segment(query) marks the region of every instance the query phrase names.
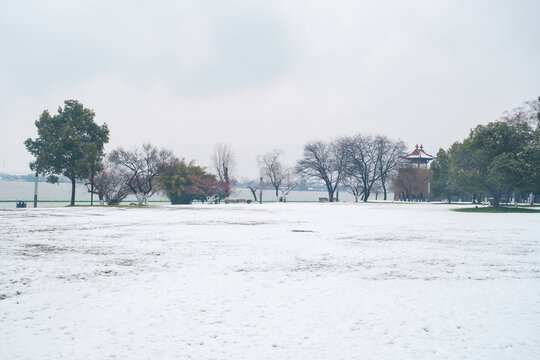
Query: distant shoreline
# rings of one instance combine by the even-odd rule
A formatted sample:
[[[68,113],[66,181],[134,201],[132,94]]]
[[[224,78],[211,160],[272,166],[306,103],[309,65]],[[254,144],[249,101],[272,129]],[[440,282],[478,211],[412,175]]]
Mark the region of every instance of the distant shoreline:
[[[0,173],[0,181],[19,182],[35,182],[35,175],[31,174],[25,175],[20,175],[6,174]],[[298,188],[294,190],[296,191],[319,192],[324,192],[327,190],[321,187],[319,188],[306,189]],[[60,177],[58,183],[71,183],[69,179]],[[41,183],[46,183],[47,179],[41,175],[38,180]],[[239,189],[244,189],[246,186],[235,186],[232,188]],[[274,190],[274,188],[268,187],[264,187],[263,190]],[[82,184],[85,182],[77,181],[77,184]]]

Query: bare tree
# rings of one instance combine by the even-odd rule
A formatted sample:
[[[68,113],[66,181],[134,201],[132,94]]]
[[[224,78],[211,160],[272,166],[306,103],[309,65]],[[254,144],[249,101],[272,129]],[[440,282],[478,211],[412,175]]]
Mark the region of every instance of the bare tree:
[[[356,181],[362,184],[363,190],[363,201],[366,202],[369,197],[374,184],[380,179],[380,175],[377,165],[378,150],[372,137],[360,134],[353,137],[344,139],[343,141],[345,145],[347,156],[347,177],[354,177]]]
[[[255,179],[250,179],[246,177],[242,179],[242,183],[245,187],[251,191],[253,197],[255,202],[257,202],[257,191],[259,188],[259,180]]]
[[[379,194],[382,189],[382,187],[380,179],[379,180],[379,181],[375,183],[372,189],[372,195],[374,192],[375,196],[375,200],[379,200],[378,199]]]
[[[409,163],[405,163],[393,177],[393,184],[396,198],[403,201],[424,200],[427,196],[427,178],[432,170],[415,167]]]
[[[299,185],[299,181],[295,178],[294,174],[293,169],[289,168],[285,170],[285,176],[280,187],[281,196],[284,203],[286,200],[287,195]]]
[[[364,192],[363,182],[358,180],[357,178],[352,176],[348,176],[343,180],[342,184],[342,188],[347,192],[353,195],[355,199],[355,202],[358,202],[361,197],[363,196]]]
[[[115,204],[119,203],[131,193],[131,190],[125,183],[123,175],[109,160],[105,160],[103,164],[103,169],[94,176],[93,189],[94,193],[98,195],[101,205],[104,201],[108,204]],[[86,184],[90,186],[90,183]]]
[[[505,111],[500,119],[502,121],[512,124],[525,123],[529,125],[534,128],[540,126],[540,96],[539,98],[524,102],[522,106],[515,108],[510,111]]]
[[[339,139],[331,142],[315,141],[307,143],[304,147],[304,151],[303,158],[297,162],[295,170],[300,176],[309,179],[318,179],[324,183],[328,192],[329,200],[333,201],[335,192],[338,185],[343,179],[345,175],[346,161],[346,151],[344,139]]]
[[[387,180],[393,177],[402,163],[406,147],[404,142],[400,140],[395,141],[383,135],[375,137],[375,145],[377,153],[377,169],[378,171],[380,184],[382,188],[384,196],[384,200],[387,200]]]
[[[129,187],[131,191],[137,198],[139,205],[146,204],[149,197],[160,190],[157,180],[160,167],[164,164],[170,164],[177,159],[170,150],[164,149],[160,149],[150,144],[144,144],[142,150],[138,148],[130,150],[126,150],[121,147],[115,150],[109,155],[109,159],[123,174],[124,183]]]
[[[279,198],[279,190],[284,180],[287,176],[287,169],[284,168],[280,160],[280,156],[284,153],[282,150],[275,149],[270,152],[263,155],[259,155],[257,159],[259,164],[261,175],[266,181],[274,187],[276,196],[276,202]]]
[[[231,188],[234,182],[234,175],[236,168],[236,158],[233,150],[230,145],[226,144],[216,144],[214,148],[214,152],[212,156],[212,166],[218,177],[220,183],[223,187],[223,197],[228,197],[231,192]]]

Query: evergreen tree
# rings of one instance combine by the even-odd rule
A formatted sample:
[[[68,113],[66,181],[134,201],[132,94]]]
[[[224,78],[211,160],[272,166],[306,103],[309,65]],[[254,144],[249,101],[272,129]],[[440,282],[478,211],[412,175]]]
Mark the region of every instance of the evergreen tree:
[[[538,167],[538,163],[535,159],[538,155],[538,149],[533,147],[534,139],[534,133],[531,127],[524,123],[510,124],[506,122],[493,122],[486,125],[478,125],[462,143],[455,143],[450,152],[450,180],[458,190],[474,194],[485,193],[493,196],[493,206],[498,207],[502,196],[513,191],[522,191],[531,186],[531,180],[534,175],[533,169]],[[527,155],[526,149],[530,149],[531,154]]]
[[[448,152],[443,149],[439,149],[436,159],[434,159],[430,167],[432,171],[433,176],[432,189],[434,196],[438,197],[447,198],[450,203],[450,199],[451,201],[451,196],[456,194],[454,185],[451,181],[450,162],[450,157],[451,149],[448,150]]]
[[[92,172],[100,170],[101,161],[104,155],[103,148],[104,144],[108,142],[109,136],[109,131],[106,124],[99,126],[94,121],[95,114],[93,110],[87,109],[79,102],[75,100],[66,100],[63,107],[58,107],[58,114],[52,116],[46,109],[35,123],[39,136],[34,140],[28,138],[25,142],[26,149],[37,158],[30,164],[30,168],[34,171],[47,177],[49,183],[58,183],[58,175],[62,175],[70,179],[72,184],[71,205],[75,204],[75,189],[76,181],[89,178]]]

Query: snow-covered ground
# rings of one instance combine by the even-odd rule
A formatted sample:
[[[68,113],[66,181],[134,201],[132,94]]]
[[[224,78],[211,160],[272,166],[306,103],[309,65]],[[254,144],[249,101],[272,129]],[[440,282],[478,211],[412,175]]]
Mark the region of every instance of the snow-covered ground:
[[[540,353],[540,214],[477,214],[452,212],[454,206],[418,204],[257,204],[142,208],[68,208],[0,210],[0,359],[446,359],[539,359]]]

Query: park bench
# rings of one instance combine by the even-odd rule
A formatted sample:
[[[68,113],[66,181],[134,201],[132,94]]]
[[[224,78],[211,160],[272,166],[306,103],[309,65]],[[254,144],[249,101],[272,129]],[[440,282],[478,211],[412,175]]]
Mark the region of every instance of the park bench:
[[[16,208],[26,208],[27,206],[26,202],[24,201],[17,201],[16,204]]]
[[[225,203],[227,204],[240,203],[246,203],[246,199],[225,199]]]

